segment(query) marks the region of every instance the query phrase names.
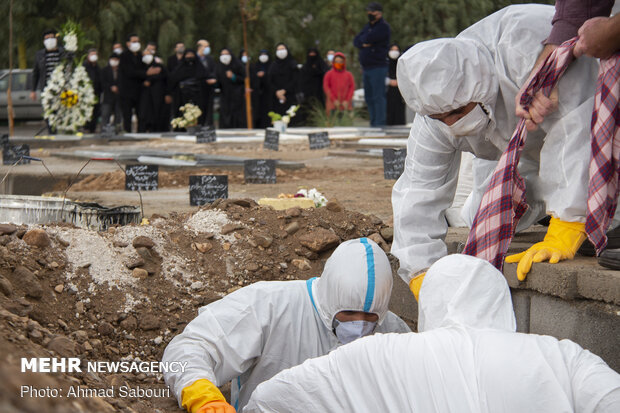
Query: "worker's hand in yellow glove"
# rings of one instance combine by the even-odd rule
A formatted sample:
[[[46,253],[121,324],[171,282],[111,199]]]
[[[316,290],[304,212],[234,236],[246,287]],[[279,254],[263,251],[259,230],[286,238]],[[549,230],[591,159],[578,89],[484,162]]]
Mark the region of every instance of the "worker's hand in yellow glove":
[[[218,388],[207,379],[200,379],[195,381],[192,385],[183,388],[182,393],[182,405],[189,413],[235,413],[234,407],[227,403],[225,398]]]
[[[562,260],[573,259],[576,252],[587,237],[585,231],[585,224],[577,222],[566,222],[555,218],[551,218],[550,224],[546,235],[543,241],[535,244],[527,250],[521,253],[509,256],[504,260],[508,263],[518,263],[517,274],[519,280],[524,281],[534,262],[550,261],[549,263],[554,264]]]
[[[422,272],[412,278],[409,283],[409,287],[414,296],[417,302],[418,300],[419,302],[419,294],[425,275],[426,272]]]
[[[206,404],[196,411],[196,413],[236,413],[236,410],[231,405],[224,401],[214,401]]]

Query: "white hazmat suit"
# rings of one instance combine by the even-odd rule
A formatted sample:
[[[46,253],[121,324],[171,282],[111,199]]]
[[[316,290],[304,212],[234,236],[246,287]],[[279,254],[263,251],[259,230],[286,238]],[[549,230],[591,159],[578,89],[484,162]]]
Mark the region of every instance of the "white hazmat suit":
[[[395,412],[521,413],[526,412],[618,412],[620,401],[620,377],[598,357],[569,340],[558,341],[554,337],[515,333],[515,319],[508,286],[502,274],[486,261],[466,255],[451,255],[441,259],[428,270],[420,294],[419,328],[424,332],[398,335],[382,334],[361,339],[340,348],[326,356],[307,361],[297,367],[283,371],[268,381],[258,386],[246,407],[245,413],[271,412],[354,412],[358,413]]]
[[[437,39],[417,44],[399,58],[397,70],[400,90],[406,102],[416,114],[408,142],[405,170],[393,188],[392,199],[395,231],[392,252],[400,261],[399,274],[406,282],[448,252],[443,241],[447,231],[445,212],[453,200],[457,183],[461,152],[474,153],[474,188],[463,209],[463,218],[470,226],[497,161],[505,149],[517,124],[514,101],[519,89],[527,79],[542,48],[541,42],[549,35],[554,6],[528,4],[507,7],[481,20],[452,39]],[[526,181],[529,210],[521,220],[518,231],[527,227],[548,213],[563,221],[585,222],[590,142],[590,123],[598,64],[595,58],[581,58],[571,64],[559,83],[559,106],[556,112],[548,116],[536,132],[530,132],[519,165],[519,171]],[[488,121],[486,127],[474,136],[453,136],[445,124],[428,116],[445,113],[465,106],[471,102],[481,103],[487,112]]]
[[[201,308],[197,317],[186,326],[185,330],[168,344],[163,356],[163,361],[180,361],[189,362],[185,372],[166,372],[163,377],[180,402],[183,389],[201,378],[220,386],[231,380],[231,404],[240,412],[257,385],[284,369],[295,366],[310,358],[324,355],[338,346],[339,342],[333,331],[332,322],[338,312],[347,310],[374,313],[380,317],[375,332],[392,332],[403,333],[412,331],[403,321],[388,310],[393,280],[392,272],[387,256],[375,242],[364,238],[343,242],[327,261],[321,277],[305,281],[259,282],[236,291],[218,301]]]

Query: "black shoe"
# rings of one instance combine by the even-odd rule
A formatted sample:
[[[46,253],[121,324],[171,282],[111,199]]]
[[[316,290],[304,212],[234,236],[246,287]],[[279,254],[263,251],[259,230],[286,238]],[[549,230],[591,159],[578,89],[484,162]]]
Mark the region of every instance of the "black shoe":
[[[604,250],[611,250],[620,248],[620,227],[614,229],[607,232],[608,242]],[[578,250],[577,253],[583,256],[595,256],[595,249],[592,243],[588,239],[587,238]]]
[[[615,270],[620,270],[620,249],[606,249],[599,255],[598,262],[601,266]]]

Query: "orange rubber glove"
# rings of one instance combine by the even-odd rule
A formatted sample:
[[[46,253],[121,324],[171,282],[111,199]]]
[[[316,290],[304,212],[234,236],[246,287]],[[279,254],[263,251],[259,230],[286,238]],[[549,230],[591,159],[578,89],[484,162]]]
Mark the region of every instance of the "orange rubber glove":
[[[409,287],[414,296],[417,302],[418,300],[419,302],[419,294],[426,272],[423,272],[412,278],[409,283]]]
[[[555,264],[562,260],[573,259],[576,252],[587,237],[584,223],[562,221],[556,218],[551,218],[549,227],[543,241],[533,245],[526,251],[506,257],[505,262],[510,263],[518,263],[517,274],[519,280],[524,281],[533,263],[540,262],[548,260],[550,264]]]
[[[227,403],[225,398],[218,388],[207,379],[202,379],[195,381],[192,385],[185,387],[182,391],[182,407],[191,413],[236,413],[234,407]]]

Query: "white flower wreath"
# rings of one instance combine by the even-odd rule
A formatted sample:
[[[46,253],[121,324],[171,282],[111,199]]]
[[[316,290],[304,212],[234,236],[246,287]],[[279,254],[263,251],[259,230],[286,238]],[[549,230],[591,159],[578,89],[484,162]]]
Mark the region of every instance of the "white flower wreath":
[[[84,66],[79,65],[73,71],[66,74],[66,64],[61,63],[56,67],[47,83],[42,95],[42,103],[44,111],[44,117],[49,123],[51,127],[60,131],[75,132],[89,121],[92,115],[96,99],[92,85]]]

